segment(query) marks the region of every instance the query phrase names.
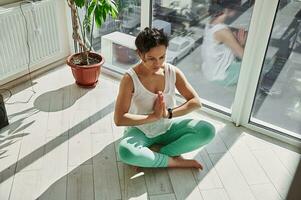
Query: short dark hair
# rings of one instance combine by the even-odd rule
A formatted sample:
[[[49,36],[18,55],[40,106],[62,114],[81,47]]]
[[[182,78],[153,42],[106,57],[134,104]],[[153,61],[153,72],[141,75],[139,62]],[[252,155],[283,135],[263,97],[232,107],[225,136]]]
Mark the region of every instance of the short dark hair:
[[[241,0],[211,0],[211,5],[210,3],[209,9],[208,11],[210,16],[216,17],[223,13],[223,10],[227,8],[227,9],[236,10],[240,10]]]
[[[145,53],[149,51],[150,49],[159,45],[163,45],[166,47],[168,47],[168,39],[167,35],[162,31],[164,30],[158,30],[160,29],[146,27],[143,31],[140,32],[136,38],[135,43],[137,50],[141,53]]]

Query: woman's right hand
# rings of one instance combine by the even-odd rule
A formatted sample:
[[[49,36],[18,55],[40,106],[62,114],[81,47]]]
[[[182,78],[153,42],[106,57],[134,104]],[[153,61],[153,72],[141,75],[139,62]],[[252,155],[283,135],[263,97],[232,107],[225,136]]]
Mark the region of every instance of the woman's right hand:
[[[166,110],[165,105],[164,99],[163,95],[161,91],[160,90],[157,94],[157,98],[154,105],[154,112],[153,114],[156,119],[162,119],[160,118],[164,117],[165,111]]]

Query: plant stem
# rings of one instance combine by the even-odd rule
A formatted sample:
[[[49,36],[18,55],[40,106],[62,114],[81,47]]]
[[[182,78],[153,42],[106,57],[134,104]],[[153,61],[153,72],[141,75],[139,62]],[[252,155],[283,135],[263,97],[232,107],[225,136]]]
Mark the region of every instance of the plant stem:
[[[93,36],[94,24],[95,16],[95,12],[94,12],[92,21],[92,25],[90,39],[90,52],[92,50],[93,42]]]
[[[71,8],[71,12],[72,24],[73,32],[72,36],[75,41],[79,44],[81,51],[82,53],[82,51],[86,51],[87,49],[87,48],[83,42],[78,31],[78,25],[79,23],[77,19],[78,15],[74,1],[75,0],[67,0],[67,2],[70,8]]]
[[[79,15],[77,15],[77,19],[79,23],[78,23],[80,27],[81,35],[83,38],[83,29]],[[78,14],[78,9],[76,6],[76,10]],[[83,50],[84,49],[81,49],[81,53]],[[85,44],[85,43],[84,42],[84,44]]]
[[[85,21],[84,30],[84,34],[83,38],[85,46],[87,46],[87,41],[86,41],[87,39],[86,37],[87,33],[86,35],[87,31],[87,26],[88,28],[87,23],[88,23],[90,22],[87,22],[88,16],[88,1],[85,1],[85,7],[84,5],[85,9],[85,15],[84,19]],[[89,65],[89,56],[88,58],[89,54],[88,49],[86,49],[85,52],[85,57],[87,65]]]

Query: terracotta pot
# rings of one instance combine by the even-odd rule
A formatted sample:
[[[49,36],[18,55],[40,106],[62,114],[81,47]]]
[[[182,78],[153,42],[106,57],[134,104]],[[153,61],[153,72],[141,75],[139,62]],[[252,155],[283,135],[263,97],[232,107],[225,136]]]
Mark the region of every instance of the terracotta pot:
[[[92,57],[97,59],[101,61],[100,62],[95,64],[89,65],[77,65],[72,62],[72,58],[79,55],[80,53],[75,54],[71,55],[67,58],[67,63],[71,68],[74,79],[75,77],[76,83],[76,84],[82,87],[95,87],[98,81],[98,79],[101,69],[101,67],[104,62],[104,57],[98,53],[90,52],[88,57]]]

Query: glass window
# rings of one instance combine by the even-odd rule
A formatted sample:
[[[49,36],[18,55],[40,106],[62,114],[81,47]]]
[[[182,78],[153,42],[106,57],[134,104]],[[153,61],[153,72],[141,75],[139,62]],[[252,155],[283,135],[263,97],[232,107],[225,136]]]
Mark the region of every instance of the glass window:
[[[231,106],[233,102],[240,70],[240,64],[242,59],[244,46],[253,8],[253,1],[228,0],[230,1],[218,0],[214,1],[208,0],[155,0],[153,3],[153,27],[163,29],[170,37],[170,45],[167,52],[166,61],[175,65],[183,71],[190,82],[197,91],[202,99],[208,104],[225,112],[231,113]],[[229,38],[229,34],[232,39],[230,42],[228,40],[224,42],[224,38]]]
[[[112,61],[114,66],[118,66],[123,68],[124,69],[129,69],[133,66],[138,63],[140,59],[137,54],[135,50],[129,48],[122,45],[117,44],[113,43],[113,61]]]
[[[290,131],[294,135],[301,138],[301,55],[301,1],[294,1],[280,0],[277,12],[269,43],[257,89],[255,102],[253,106],[251,117],[251,121],[269,127],[277,129],[281,128]]]
[[[114,32],[119,32],[131,35],[136,36],[140,30],[141,3],[141,0],[118,0],[118,9],[119,13],[117,19],[113,19],[112,17],[108,16],[106,20],[99,29],[95,26],[92,34],[93,40],[93,45],[92,43],[93,49],[97,52],[102,52],[101,47],[102,37]],[[114,53],[120,57],[110,60],[110,64],[114,63],[116,67],[123,69],[127,69],[132,66],[134,58],[130,57],[126,58],[123,57],[126,55],[132,56],[132,50],[128,48],[120,45],[115,44],[111,46],[106,46],[106,48],[112,48]],[[85,10],[83,9],[79,11],[81,21],[84,17]],[[123,51],[131,52],[129,53],[124,53],[122,59],[120,56]],[[119,42],[114,40],[112,44]],[[90,40],[90,33],[88,37],[89,42]],[[122,48],[127,49],[126,51]],[[121,40],[116,38],[116,40]]]

